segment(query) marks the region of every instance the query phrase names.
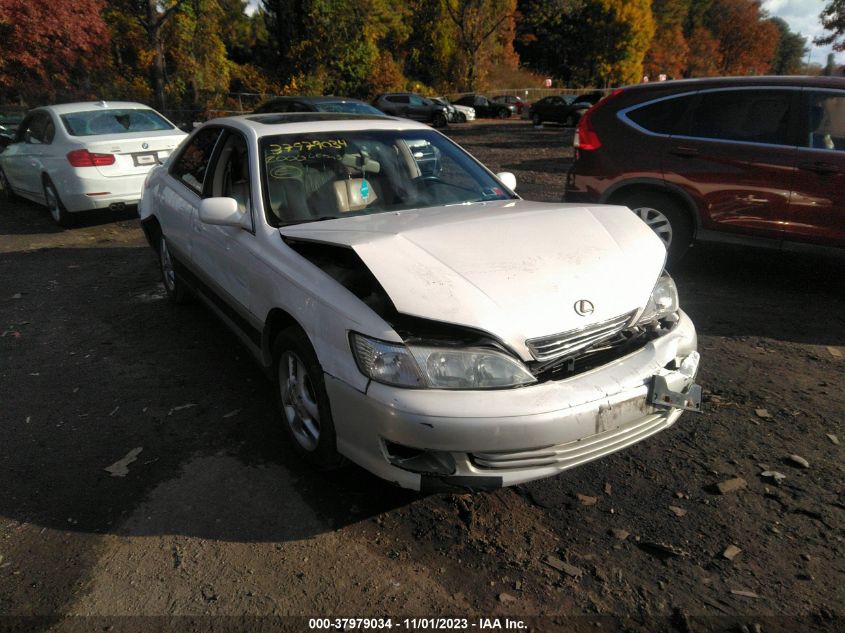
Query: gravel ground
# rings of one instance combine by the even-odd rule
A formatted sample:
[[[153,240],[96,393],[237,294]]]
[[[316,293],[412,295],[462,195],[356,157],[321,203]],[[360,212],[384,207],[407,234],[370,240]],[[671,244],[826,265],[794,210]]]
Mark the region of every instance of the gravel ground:
[[[172,308],[164,299],[154,258],[132,213],[87,215],[76,229],[58,230],[40,206],[18,201],[0,206],[0,630],[309,630],[307,617],[376,617],[445,616],[468,618],[468,629],[485,630],[483,618],[511,618],[540,631],[842,631],[845,600],[843,461],[845,389],[845,268],[841,263],[774,253],[695,247],[675,272],[683,306],[699,328],[704,413],[684,415],[676,426],[623,452],[544,481],[490,493],[421,496],[392,487],[355,467],[319,474],[298,460],[275,425],[271,390],[263,375],[224,326],[198,304]],[[453,126],[450,135],[495,171],[514,171],[524,198],[559,202],[571,153],[571,129],[510,121]],[[104,468],[140,448],[125,477],[112,477]],[[716,485],[740,477],[745,485],[722,495]],[[765,470],[786,475],[780,484],[760,475]]]

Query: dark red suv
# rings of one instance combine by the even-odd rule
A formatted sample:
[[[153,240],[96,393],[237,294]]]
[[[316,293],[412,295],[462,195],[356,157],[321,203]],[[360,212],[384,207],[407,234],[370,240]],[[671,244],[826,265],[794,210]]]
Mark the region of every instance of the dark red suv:
[[[676,261],[693,241],[715,241],[758,245],[787,250],[813,250],[842,255],[845,244],[845,77],[745,77],[673,81],[632,86],[615,91],[582,116],[575,137],[575,160],[566,179],[566,201],[621,203],[636,212],[666,242],[670,262]]]

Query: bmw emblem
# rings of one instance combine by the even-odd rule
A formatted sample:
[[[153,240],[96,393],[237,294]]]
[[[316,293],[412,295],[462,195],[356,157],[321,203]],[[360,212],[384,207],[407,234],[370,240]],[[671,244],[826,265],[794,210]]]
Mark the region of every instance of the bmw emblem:
[[[147,142],[143,142],[145,143],[142,143],[142,149],[147,149],[149,148],[149,144]]]
[[[589,300],[583,299],[578,301],[574,305],[574,309],[577,314],[581,316],[586,316],[594,312],[594,306]]]

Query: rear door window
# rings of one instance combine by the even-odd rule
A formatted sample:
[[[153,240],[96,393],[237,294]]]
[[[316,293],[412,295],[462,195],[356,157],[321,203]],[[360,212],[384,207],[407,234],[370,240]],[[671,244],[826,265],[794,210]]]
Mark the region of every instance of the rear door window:
[[[185,147],[171,168],[171,174],[198,194],[202,194],[206,171],[216,143],[221,133],[221,128],[207,127],[197,133]]]
[[[699,138],[780,145],[790,145],[789,125],[791,104],[794,90],[752,89],[702,92],[694,106],[689,123],[688,132],[682,134]]]
[[[675,132],[693,100],[693,95],[685,95],[665,99],[647,104],[629,111],[626,116],[634,123],[647,131],[657,134],[671,134]]]
[[[809,148],[845,151],[845,92],[812,92],[809,94],[808,133],[804,145]]]

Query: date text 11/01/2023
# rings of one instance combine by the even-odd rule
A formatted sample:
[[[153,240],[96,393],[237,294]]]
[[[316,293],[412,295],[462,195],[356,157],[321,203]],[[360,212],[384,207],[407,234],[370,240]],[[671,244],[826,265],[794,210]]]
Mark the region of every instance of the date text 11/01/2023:
[[[309,618],[308,626],[310,630],[321,631],[349,631],[360,630],[381,631],[394,629],[412,631],[443,631],[500,630],[523,631],[528,630],[528,624],[521,620],[503,617],[483,618],[469,618],[417,617],[415,618]]]

